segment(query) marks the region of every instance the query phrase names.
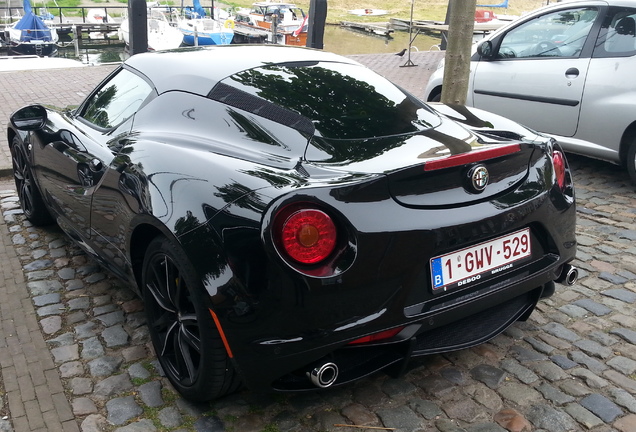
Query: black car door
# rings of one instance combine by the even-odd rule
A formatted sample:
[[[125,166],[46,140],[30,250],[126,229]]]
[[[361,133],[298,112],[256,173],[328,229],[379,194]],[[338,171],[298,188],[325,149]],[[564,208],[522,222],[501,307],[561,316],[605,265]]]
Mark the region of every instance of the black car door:
[[[112,153],[103,145],[104,137],[89,128],[75,128],[72,121],[57,121],[57,124],[64,126],[53,137],[49,142],[36,152],[35,164],[39,174],[40,184],[48,202],[55,210],[58,216],[58,222],[69,234],[87,241],[90,237],[90,208],[92,195],[109,161],[112,157]]]
[[[119,140],[125,140],[130,132],[135,112],[152,93],[152,88],[145,79],[126,69],[120,69],[107,78],[84,102],[73,115],[60,124],[66,126],[57,133],[56,140],[45,147],[41,152],[46,168],[42,174],[46,189],[51,191],[51,200],[61,216],[60,224],[69,232],[80,236],[85,248],[96,255],[114,257],[112,251],[105,255],[98,250],[107,248],[101,236],[95,234],[95,197],[116,160]],[[101,213],[108,213],[106,221],[112,223],[118,207],[114,204],[110,209],[99,208]]]

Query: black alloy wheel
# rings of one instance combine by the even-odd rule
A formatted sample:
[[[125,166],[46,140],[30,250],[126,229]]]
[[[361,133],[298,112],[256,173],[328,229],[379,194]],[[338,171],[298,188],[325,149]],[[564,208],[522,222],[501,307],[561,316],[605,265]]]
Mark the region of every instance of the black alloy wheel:
[[[25,151],[23,145],[17,137],[14,137],[11,148],[13,171],[14,179],[22,211],[27,219],[36,226],[46,225],[52,223],[53,219],[45,205],[41,194],[34,180],[30,165]]]
[[[186,256],[179,247],[162,237],[157,237],[149,244],[144,260],[142,274],[145,308],[150,333],[157,356],[164,371],[177,390],[187,399],[194,401],[205,401],[213,399],[236,390],[239,386],[240,382],[228,356],[211,314],[205,305],[203,288]]]

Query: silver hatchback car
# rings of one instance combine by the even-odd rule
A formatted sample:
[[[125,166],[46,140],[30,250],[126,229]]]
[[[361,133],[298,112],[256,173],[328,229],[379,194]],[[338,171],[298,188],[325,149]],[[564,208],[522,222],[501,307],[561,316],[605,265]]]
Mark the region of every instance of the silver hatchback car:
[[[539,9],[501,28],[475,45],[472,57],[467,104],[502,115],[542,132],[553,135],[567,151],[625,165],[633,182],[636,182],[636,1],[619,0],[559,3]],[[443,62],[429,80],[425,93],[427,101],[436,101],[440,98],[443,79]]]

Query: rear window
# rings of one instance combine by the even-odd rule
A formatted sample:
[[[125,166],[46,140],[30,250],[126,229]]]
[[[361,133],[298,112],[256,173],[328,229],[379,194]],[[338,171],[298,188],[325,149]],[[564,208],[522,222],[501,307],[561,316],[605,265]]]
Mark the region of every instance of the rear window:
[[[301,131],[331,139],[359,139],[415,133],[435,126],[441,121],[426,105],[406,93],[384,78],[362,66],[327,62],[296,62],[249,69],[226,78],[214,88],[208,97],[287,125]]]

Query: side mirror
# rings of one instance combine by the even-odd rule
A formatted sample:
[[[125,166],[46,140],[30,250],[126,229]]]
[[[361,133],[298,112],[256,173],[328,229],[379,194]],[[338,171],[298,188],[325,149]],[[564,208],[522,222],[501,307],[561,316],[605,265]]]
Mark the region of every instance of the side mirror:
[[[481,43],[477,46],[477,53],[482,57],[485,59],[492,59],[494,54],[493,43],[489,40],[488,40]]]
[[[26,131],[34,131],[42,129],[45,125],[47,121],[47,116],[46,109],[40,105],[32,105],[20,109],[11,115],[10,120],[12,124],[16,129]]]

